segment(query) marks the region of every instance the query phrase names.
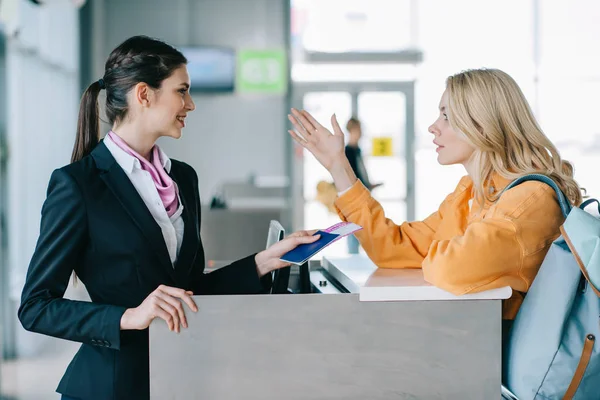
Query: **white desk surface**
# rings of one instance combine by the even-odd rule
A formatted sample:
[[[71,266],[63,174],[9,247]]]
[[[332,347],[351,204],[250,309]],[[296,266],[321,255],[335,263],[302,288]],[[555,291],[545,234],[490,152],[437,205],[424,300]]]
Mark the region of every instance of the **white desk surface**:
[[[323,268],[343,285],[352,293],[358,293],[360,301],[415,301],[438,300],[484,300],[507,299],[512,295],[512,289],[507,287],[459,296],[455,295],[436,287],[425,281],[421,269],[380,269],[367,257],[363,255],[351,255],[344,257],[324,257],[322,263]]]

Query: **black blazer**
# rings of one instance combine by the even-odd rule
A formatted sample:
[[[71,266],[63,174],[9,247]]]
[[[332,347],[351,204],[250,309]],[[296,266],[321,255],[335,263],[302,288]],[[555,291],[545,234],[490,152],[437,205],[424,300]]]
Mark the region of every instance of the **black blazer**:
[[[253,294],[269,291],[270,273],[261,281],[257,274],[253,255],[209,274],[204,274],[205,261],[200,235],[200,204],[197,174],[188,164],[173,160],[170,175],[177,184],[183,206],[184,236],[177,262],[173,268],[160,228],[127,176],[104,144],[100,143],[88,157],[53,172],[42,212],[40,236],[29,267],[18,314],[21,323],[27,330],[83,343],[67,369],[57,389],[60,393],[84,400],[149,399],[149,370],[148,331],[120,331],[120,319],[126,309],[136,307],[161,284],[192,290],[196,294]],[[73,270],[86,287],[92,302],[71,301],[63,297]]]

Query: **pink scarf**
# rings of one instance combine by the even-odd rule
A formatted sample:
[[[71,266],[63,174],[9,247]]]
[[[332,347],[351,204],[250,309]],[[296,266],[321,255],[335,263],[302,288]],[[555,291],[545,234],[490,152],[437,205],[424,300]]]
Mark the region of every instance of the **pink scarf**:
[[[108,135],[113,142],[125,152],[138,159],[141,165],[142,169],[150,173],[156,188],[168,215],[170,218],[177,210],[179,205],[176,186],[173,181],[166,172],[161,162],[158,145],[154,145],[151,151],[151,163],[130,147],[114,132],[110,131]]]

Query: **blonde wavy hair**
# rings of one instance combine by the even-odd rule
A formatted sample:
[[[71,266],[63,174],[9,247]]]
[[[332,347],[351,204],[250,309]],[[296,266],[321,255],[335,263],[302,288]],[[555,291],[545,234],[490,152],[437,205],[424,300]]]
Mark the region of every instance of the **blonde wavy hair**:
[[[461,72],[447,78],[446,86],[449,102],[449,121],[455,131],[463,134],[475,148],[472,160],[476,167],[473,178],[475,198],[481,200],[496,201],[498,193],[492,194],[485,189],[493,174],[497,173],[507,179],[513,180],[524,175],[533,173],[546,175],[555,181],[572,205],[578,206],[582,200],[582,190],[573,178],[573,165],[561,158],[557,149],[540,128],[520,88],[513,78],[504,72],[496,69],[475,69]]]

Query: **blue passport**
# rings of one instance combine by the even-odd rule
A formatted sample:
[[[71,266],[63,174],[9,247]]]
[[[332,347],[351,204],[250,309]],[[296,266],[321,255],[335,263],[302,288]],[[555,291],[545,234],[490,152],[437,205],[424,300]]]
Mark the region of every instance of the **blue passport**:
[[[339,234],[334,234],[321,231],[317,231],[315,235],[319,234],[322,236],[316,241],[309,244],[302,244],[285,254],[280,259],[282,261],[300,265],[304,263],[332,242],[339,238]]]

